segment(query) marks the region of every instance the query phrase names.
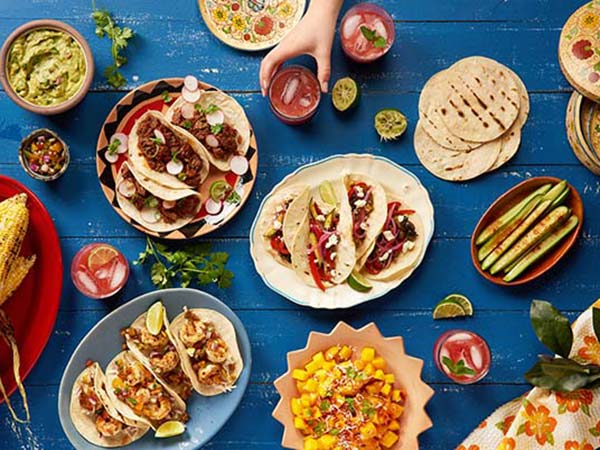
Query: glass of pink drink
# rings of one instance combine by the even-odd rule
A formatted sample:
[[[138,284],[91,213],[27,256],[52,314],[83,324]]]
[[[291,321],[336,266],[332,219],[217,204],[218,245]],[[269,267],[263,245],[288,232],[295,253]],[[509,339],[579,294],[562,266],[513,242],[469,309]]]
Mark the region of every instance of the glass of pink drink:
[[[129,275],[129,266],[125,257],[116,249],[108,244],[100,243],[94,243],[83,247],[74,257],[71,266],[71,277],[74,285],[85,296],[96,299],[101,299],[109,297],[117,293],[125,284]]]
[[[340,27],[340,37],[343,49],[347,56],[353,60],[360,63],[366,63],[371,62],[381,57],[388,52],[394,42],[395,36],[394,24],[390,15],[381,7],[370,3],[360,3],[349,9],[342,19]]]
[[[269,90],[269,97],[271,108],[275,115],[283,122],[290,125],[299,125],[307,122],[315,114],[321,99],[320,86],[318,80],[311,70],[299,65],[291,65],[282,68],[275,74],[271,82]]]
[[[434,359],[439,370],[447,376],[453,381],[460,384],[471,384],[481,380],[488,374],[491,363],[491,354],[488,345],[482,337],[472,332],[464,330],[450,330],[441,335],[435,343],[434,354]]]

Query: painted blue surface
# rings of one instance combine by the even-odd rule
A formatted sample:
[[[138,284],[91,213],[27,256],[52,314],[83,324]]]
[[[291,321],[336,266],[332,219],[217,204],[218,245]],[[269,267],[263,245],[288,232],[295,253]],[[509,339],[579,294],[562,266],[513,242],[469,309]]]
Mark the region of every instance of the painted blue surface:
[[[527,312],[532,297],[550,300],[573,317],[600,296],[597,262],[600,249],[600,180],[578,164],[569,148],[564,129],[564,116],[570,88],[560,71],[556,55],[560,27],[582,0],[380,0],[396,18],[397,43],[382,62],[362,67],[349,62],[342,55],[337,40],[333,52],[333,78],[349,74],[359,80],[364,94],[358,109],[348,117],[335,114],[326,95],[315,121],[303,128],[290,128],[276,121],[258,90],[257,72],[262,54],[246,54],[227,48],[210,35],[201,20],[194,0],[97,0],[139,33],[125,71],[129,89],[154,78],[192,74],[231,92],[246,109],[256,131],[260,152],[259,174],[251,200],[234,220],[209,238],[215,248],[231,253],[230,268],[237,274],[232,289],[206,289],[229,305],[246,325],[255,360],[248,390],[235,415],[206,447],[221,450],[267,450],[280,448],[281,428],[269,415],[278,399],[271,382],[285,370],[285,353],[303,346],[310,330],[328,331],[341,319],[357,327],[374,320],[385,335],[404,335],[408,353],[425,359],[424,378],[437,391],[428,409],[436,426],[420,438],[424,450],[449,450],[497,406],[527,390],[522,376],[542,349],[530,328]],[[286,175],[302,165],[337,153],[366,152],[389,158],[414,172],[428,189],[436,211],[436,232],[421,268],[401,288],[372,303],[344,312],[315,311],[301,308],[272,293],[254,272],[248,250],[248,231],[263,196]],[[24,182],[40,196],[57,224],[66,263],[78,249],[91,241],[107,241],[119,247],[131,261],[144,247],[143,236],[125,225],[107,204],[95,176],[94,148],[99,129],[107,113],[124,92],[111,91],[101,77],[101,68],[109,63],[109,42],[94,37],[89,2],[79,0],[1,0],[0,5],[0,40],[14,28],[29,19],[49,17],[68,21],[88,38],[99,69],[92,91],[78,108],[60,117],[42,118],[19,109],[0,91],[0,172]],[[518,156],[501,170],[469,183],[453,184],[437,180],[420,166],[411,147],[419,92],[429,76],[460,58],[475,54],[487,55],[504,62],[521,75],[530,92],[532,108]],[[497,196],[526,177],[548,175],[567,178],[581,193],[586,206],[583,236],[561,264],[549,274],[528,286],[510,289],[491,285],[477,274],[470,261],[469,236],[482,213]],[[54,333],[42,357],[26,382],[33,410],[33,422],[26,426],[12,425],[4,407],[0,407],[0,449],[71,449],[57,415],[58,386],[67,362],[85,334],[108,313],[126,301],[152,289],[147,270],[135,266],[125,291],[114,299],[103,302],[86,299],[74,290],[68,276]],[[492,370],[482,384],[465,387],[449,384],[431,362],[432,343],[445,330],[458,326],[480,332],[488,341],[493,352]],[[71,146],[73,163],[63,180],[47,185],[29,179],[18,165],[17,148],[21,138],[42,125],[56,130]],[[397,143],[381,144],[371,127],[372,116],[380,107],[395,106],[404,111],[410,122],[408,134]],[[456,322],[433,322],[430,309],[442,296],[455,291],[467,294],[476,306],[475,318]]]

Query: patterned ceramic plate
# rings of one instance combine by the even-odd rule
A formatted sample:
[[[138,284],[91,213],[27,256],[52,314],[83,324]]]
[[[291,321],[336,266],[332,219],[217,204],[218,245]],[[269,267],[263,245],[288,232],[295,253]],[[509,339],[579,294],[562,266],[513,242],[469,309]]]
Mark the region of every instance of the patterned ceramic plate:
[[[210,215],[203,206],[192,222],[178,230],[162,233],[148,230],[125,214],[118,205],[115,193],[115,181],[121,164],[127,160],[127,153],[121,155],[116,163],[111,164],[105,159],[110,138],[118,132],[128,135],[137,119],[148,110],[153,110],[165,112],[180,94],[183,84],[183,78],[171,78],[149,82],[139,87],[126,95],[110,112],[101,130],[97,144],[97,171],[103,192],[117,213],[126,221],[139,230],[149,235],[165,239],[179,240],[190,239],[205,235],[221,227],[237,214],[249,197],[255,182],[258,162],[258,154],[256,140],[252,128],[249,148],[246,154],[249,164],[248,171],[240,177],[232,172],[224,173],[212,166],[207,180],[203,183],[200,193],[203,202],[209,198],[209,187],[214,181],[224,180],[232,187],[237,195],[229,196],[231,200],[225,201],[222,210],[216,215]],[[199,89],[216,90],[216,88],[199,81]]]
[[[272,47],[281,41],[285,36],[300,20],[304,12],[306,0],[198,0],[199,5],[202,16],[208,28],[216,37],[229,46],[242,50],[255,51],[266,49]]]

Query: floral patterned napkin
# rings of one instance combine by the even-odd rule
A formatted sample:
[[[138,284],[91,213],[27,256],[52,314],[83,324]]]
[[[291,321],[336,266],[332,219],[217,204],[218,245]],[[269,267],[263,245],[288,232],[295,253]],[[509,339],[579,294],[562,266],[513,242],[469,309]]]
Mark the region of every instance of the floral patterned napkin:
[[[522,396],[502,406],[483,422],[471,434],[456,450],[531,450],[546,449],[569,450],[593,450],[600,447],[600,401],[593,401],[596,397],[600,398],[600,388],[589,390],[582,389],[571,393],[563,393],[535,388]],[[570,357],[581,363],[590,363],[600,365],[600,344],[594,334],[592,322],[592,309],[588,308],[573,324],[574,339]],[[600,307],[600,300],[592,306]]]

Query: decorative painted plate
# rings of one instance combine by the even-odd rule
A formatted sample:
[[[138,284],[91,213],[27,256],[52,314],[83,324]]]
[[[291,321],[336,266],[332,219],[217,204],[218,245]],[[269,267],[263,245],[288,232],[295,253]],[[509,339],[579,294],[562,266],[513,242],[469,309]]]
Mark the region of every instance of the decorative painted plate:
[[[199,5],[202,16],[209,30],[220,40],[230,46],[241,50],[252,51],[263,50],[274,46],[282,40],[285,36],[300,20],[304,12],[306,0],[198,0]]]
[[[381,297],[397,287],[412,275],[422,261],[434,231],[434,210],[427,191],[418,178],[410,171],[386,158],[367,154],[349,154],[334,156],[303,166],[283,179],[263,200],[250,231],[250,251],[257,271],[269,288],[291,301],[300,305],[323,309],[333,309],[348,308]],[[361,293],[349,287],[347,283],[331,287],[324,292],[303,282],[292,269],[281,265],[269,254],[259,230],[258,222],[266,202],[280,191],[297,184],[301,185],[318,186],[321,182],[338,178],[348,173],[361,173],[379,181],[387,192],[392,194],[404,201],[419,214],[423,222],[425,244],[421,254],[415,265],[393,281],[372,281],[373,288],[369,292]]]
[[[562,29],[559,44],[559,62],[565,76],[572,86],[587,97],[597,102],[600,102],[600,37],[598,33],[600,26],[600,0],[593,0],[580,8],[568,19]]]
[[[191,418],[186,425],[186,431],[183,435],[167,439],[155,439],[151,430],[142,438],[126,448],[138,450],[147,450],[159,448],[164,450],[197,449],[206,444],[225,424],[237,408],[241,401],[249,382],[252,362],[250,342],[246,330],[237,315],[221,301],[204,292],[192,289],[175,288],[147,293],[128,302],[105,317],[85,336],[73,354],[66,367],[59,387],[58,406],[59,417],[64,431],[72,445],[79,450],[100,450],[101,448],[88,443],[75,429],[70,418],[69,405],[73,383],[86,364],[88,360],[97,361],[104,370],[111,359],[122,350],[122,339],[119,332],[131,324],[133,320],[143,313],[156,301],[161,299],[171,319],[183,311],[183,307],[212,309],[222,314],[232,322],[236,332],[237,340],[244,363],[244,367],[234,389],[228,393],[210,397],[205,397],[193,394],[187,402],[187,410]]]
[[[210,172],[200,191],[203,203],[210,198],[209,188],[212,183],[218,180],[225,180],[237,195],[233,196],[231,201],[225,201],[221,210],[215,215],[209,214],[203,206],[191,222],[178,230],[167,232],[157,232],[149,230],[125,214],[117,203],[115,188],[115,181],[121,164],[127,160],[127,153],[121,154],[118,161],[112,165],[106,158],[110,138],[116,133],[129,134],[136,120],[148,110],[165,112],[180,95],[183,84],[183,78],[168,78],[147,83],[132,91],[120,100],[111,111],[101,129],[97,144],[97,171],[101,187],[106,197],[117,213],[127,222],[144,233],[164,239],[179,240],[191,239],[205,235],[221,227],[239,212],[249,197],[255,182],[258,163],[258,150],[254,133],[250,124],[250,146],[245,156],[248,160],[248,171],[240,177],[232,172],[222,172],[211,165]],[[208,91],[218,89],[205,83],[199,82],[199,88]]]
[[[26,193],[28,198],[27,206],[30,212],[29,228],[22,247],[22,255],[37,254],[36,262],[20,287],[2,307],[6,312],[14,328],[21,358],[21,375],[24,380],[36,363],[47,343],[53,329],[61,298],[63,274],[62,255],[58,236],[52,219],[44,206],[34,193],[16,180],[0,175],[0,201],[19,193]],[[12,357],[9,349],[3,342],[0,346],[0,375],[9,395],[16,390],[16,384],[12,374]],[[13,399],[19,409],[20,401]],[[4,400],[0,396],[0,404]]]

